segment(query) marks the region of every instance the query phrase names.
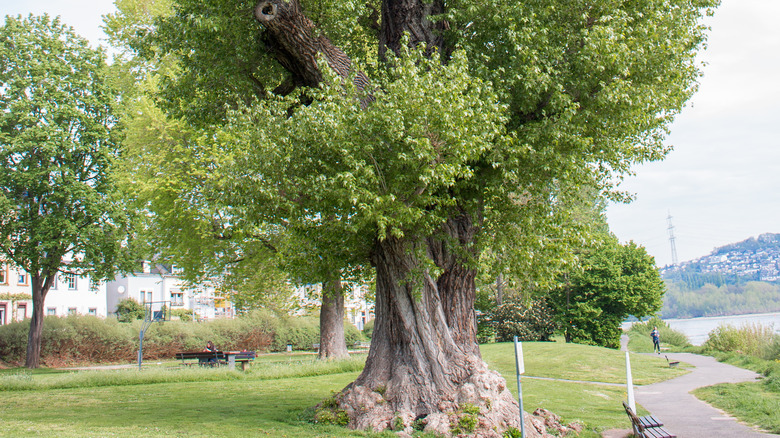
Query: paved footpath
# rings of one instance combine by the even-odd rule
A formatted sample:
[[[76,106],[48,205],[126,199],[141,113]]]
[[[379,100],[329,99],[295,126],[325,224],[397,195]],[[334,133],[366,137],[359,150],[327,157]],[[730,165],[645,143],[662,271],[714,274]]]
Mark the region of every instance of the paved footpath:
[[[725,437],[729,438],[756,437],[780,437],[780,435],[759,432],[739,422],[725,413],[694,397],[690,392],[697,388],[722,383],[733,383],[757,380],[758,375],[754,372],[719,362],[712,357],[686,353],[665,353],[670,360],[685,362],[695,366],[688,374],[656,384],[635,387],[635,400],[663,422],[665,429],[681,438],[704,438]]]

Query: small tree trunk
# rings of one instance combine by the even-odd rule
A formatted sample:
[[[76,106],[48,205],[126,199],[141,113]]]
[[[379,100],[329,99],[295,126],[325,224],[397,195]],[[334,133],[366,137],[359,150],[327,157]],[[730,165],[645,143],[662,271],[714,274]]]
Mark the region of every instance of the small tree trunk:
[[[32,369],[40,368],[40,362],[42,339],[42,333],[44,317],[44,304],[45,298],[50,286],[48,281],[44,285],[39,275],[34,275],[31,282],[33,307],[30,322],[30,329],[28,334],[28,338],[25,367]]]
[[[496,304],[500,306],[503,302],[503,295],[504,285],[503,276],[502,274],[498,274],[496,282]]]
[[[342,286],[340,280],[336,280],[323,283],[322,298],[322,303],[320,317],[320,347],[318,359],[342,359],[349,356],[345,339],[344,326],[344,316],[345,312]]]

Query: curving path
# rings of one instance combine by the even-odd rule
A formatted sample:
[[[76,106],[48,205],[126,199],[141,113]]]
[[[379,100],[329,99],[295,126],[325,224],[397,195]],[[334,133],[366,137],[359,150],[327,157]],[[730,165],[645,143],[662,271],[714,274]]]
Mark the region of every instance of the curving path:
[[[694,397],[690,392],[697,388],[722,383],[734,383],[757,380],[758,375],[754,372],[719,362],[712,357],[686,353],[665,353],[670,360],[685,362],[695,366],[688,374],[669,380],[649,385],[635,387],[635,401],[663,421],[665,429],[681,438],[703,438],[726,437],[730,438],[755,437],[780,437],[779,435],[760,432],[739,422],[727,414]]]

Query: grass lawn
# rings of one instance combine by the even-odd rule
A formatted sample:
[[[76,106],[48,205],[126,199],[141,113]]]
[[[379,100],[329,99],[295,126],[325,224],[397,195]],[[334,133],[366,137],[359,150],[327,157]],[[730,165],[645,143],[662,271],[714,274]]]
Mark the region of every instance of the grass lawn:
[[[728,412],[745,423],[757,426],[762,429],[775,434],[780,433],[780,393],[769,391],[765,384],[758,382],[747,382],[735,384],[721,384],[693,390],[694,395],[718,408]]]
[[[136,369],[57,372],[50,370],[3,370],[0,374],[0,436],[118,437],[239,436],[313,437],[371,436],[395,436],[389,433],[377,434],[309,423],[310,408],[356,378],[365,356],[342,362],[318,363],[309,355],[264,355],[246,372],[217,369],[178,369],[173,363],[151,364],[140,373]],[[583,436],[598,436],[596,430],[630,427],[620,404],[625,396],[625,387],[527,379],[523,379],[524,406],[527,412],[541,406],[562,416],[566,422],[577,421],[585,423],[589,429]],[[602,348],[560,343],[523,343],[527,376],[624,383],[624,353]],[[676,376],[685,371],[667,368],[664,359],[632,355],[633,374],[636,382],[652,382]],[[517,394],[512,343],[482,346],[485,360],[506,377],[510,390]]]

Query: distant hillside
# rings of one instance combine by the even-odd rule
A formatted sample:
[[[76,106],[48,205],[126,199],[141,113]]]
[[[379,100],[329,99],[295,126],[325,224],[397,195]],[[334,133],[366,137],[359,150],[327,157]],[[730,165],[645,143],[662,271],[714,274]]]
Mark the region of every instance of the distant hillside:
[[[664,279],[685,283],[690,288],[697,288],[707,284],[713,284],[717,286],[731,284],[738,284],[750,281],[778,282],[780,278],[780,234],[768,233],[739,242],[717,248],[708,255],[694,260],[683,262],[675,266],[668,266],[662,269],[661,273]]]
[[[780,311],[780,234],[772,234],[768,233],[740,242],[719,247],[706,256],[661,269],[662,276],[667,283],[668,289],[662,314],[666,318],[682,318],[768,312]]]

